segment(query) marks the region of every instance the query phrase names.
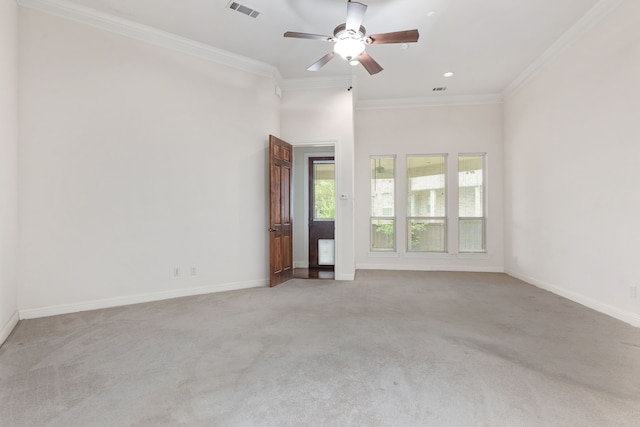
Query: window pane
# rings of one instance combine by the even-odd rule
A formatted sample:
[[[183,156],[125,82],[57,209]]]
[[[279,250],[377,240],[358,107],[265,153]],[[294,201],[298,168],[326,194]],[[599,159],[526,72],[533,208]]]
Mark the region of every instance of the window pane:
[[[485,154],[479,155],[463,155],[459,156],[458,163],[459,201],[458,205],[459,215],[459,236],[458,240],[459,248],[459,252],[483,252],[486,250],[485,239],[485,166]]]
[[[407,156],[407,213],[408,251],[437,252],[446,252],[446,155],[434,155],[432,156]]]
[[[395,250],[395,221],[391,219],[371,219],[371,250]]]
[[[318,161],[313,164],[314,169],[313,173],[314,181],[314,219],[318,219],[333,220],[335,216],[335,164],[330,161]]]
[[[481,218],[484,216],[483,171],[484,156],[459,156],[459,217],[474,217]]]
[[[409,243],[408,247],[409,251],[444,252],[446,247],[445,242],[446,237],[445,220],[411,219],[408,222],[409,238]]]
[[[371,217],[392,216],[396,215],[394,211],[395,193],[395,158],[391,157],[386,157],[382,158],[371,158]]]
[[[371,225],[370,247],[372,251],[376,251],[395,250],[395,156],[388,156],[386,157],[371,157],[370,162],[371,184]]]
[[[484,252],[484,241],[483,237],[484,231],[484,219],[461,219],[459,222],[459,252]]]
[[[445,217],[446,207],[445,174],[446,160],[446,156],[409,156],[407,160],[408,202],[408,217]]]

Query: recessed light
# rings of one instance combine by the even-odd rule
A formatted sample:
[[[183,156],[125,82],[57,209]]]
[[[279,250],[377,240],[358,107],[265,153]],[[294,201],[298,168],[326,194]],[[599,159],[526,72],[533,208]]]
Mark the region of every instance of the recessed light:
[[[426,16],[429,17],[430,17],[436,14],[438,12],[434,10],[432,10],[428,12]]]
[[[405,50],[409,48],[409,44],[407,43],[402,43],[401,46],[401,48]]]
[[[446,78],[454,76],[454,73],[452,72],[446,72],[445,74],[444,72],[444,77],[448,77]]]

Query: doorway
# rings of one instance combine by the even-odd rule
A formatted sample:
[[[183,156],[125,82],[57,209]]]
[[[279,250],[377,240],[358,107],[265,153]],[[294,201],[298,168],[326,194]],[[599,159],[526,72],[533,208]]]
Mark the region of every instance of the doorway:
[[[294,232],[293,259],[294,269],[293,274],[294,278],[335,279],[335,206],[336,200],[335,151],[334,144],[330,145],[294,145],[293,150],[294,159],[292,200],[294,221]]]
[[[334,242],[335,224],[335,162],[333,157],[310,157],[308,165],[309,177],[309,188],[308,192],[309,206],[308,228],[309,238],[309,269],[326,270],[333,271],[335,262],[335,246]]]

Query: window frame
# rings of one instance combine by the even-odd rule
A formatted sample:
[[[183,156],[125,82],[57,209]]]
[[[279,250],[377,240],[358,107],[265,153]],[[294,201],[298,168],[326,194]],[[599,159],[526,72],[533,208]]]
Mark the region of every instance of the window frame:
[[[449,187],[449,178],[448,169],[449,153],[433,153],[431,154],[407,154],[405,160],[406,194],[405,192],[406,202],[405,212],[406,228],[405,245],[407,253],[440,254],[444,254],[448,253],[448,249],[449,223],[448,219]],[[411,216],[409,207],[410,191],[409,162],[409,158],[420,158],[420,157],[443,158],[444,172],[443,170],[444,182],[444,216]],[[410,243],[411,241],[411,228],[410,224],[412,220],[437,221],[442,221],[444,226],[443,249],[435,251],[431,250],[421,250],[411,249]]]
[[[370,155],[369,158],[369,205],[370,203],[369,209],[370,217],[368,225],[369,231],[369,252],[382,253],[386,252],[388,253],[397,251],[397,156],[395,155]],[[376,159],[392,159],[393,163],[393,211],[394,215],[390,216],[374,216],[372,199],[373,193],[371,185],[374,178],[372,174],[372,161]],[[374,240],[373,229],[373,222],[378,220],[387,221],[393,221],[393,248],[375,248],[373,245]]]
[[[458,153],[457,160],[458,191],[457,210],[458,216],[457,220],[458,224],[458,234],[457,249],[460,254],[487,254],[487,152],[472,152],[470,153]],[[482,157],[482,217],[476,217],[460,216],[460,170],[460,161],[461,157]],[[461,250],[460,238],[461,234],[460,231],[461,223],[466,220],[480,220],[482,223],[482,250]]]

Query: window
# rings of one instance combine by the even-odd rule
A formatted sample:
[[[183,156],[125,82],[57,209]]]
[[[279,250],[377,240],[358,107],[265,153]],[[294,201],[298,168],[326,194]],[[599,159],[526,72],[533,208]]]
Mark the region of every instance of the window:
[[[395,251],[395,156],[381,156],[379,157],[371,157],[370,161],[371,177],[371,188],[370,249],[373,251]]]
[[[313,181],[312,195],[313,199],[313,220],[334,220],[335,214],[335,165],[334,160],[320,160],[312,159],[312,165],[313,169],[312,173]]]
[[[446,208],[446,155],[407,156],[407,211],[408,251],[421,252],[443,252],[447,251],[446,242],[447,231]]]
[[[459,229],[459,252],[485,252],[485,191],[484,187],[485,179],[485,154],[460,154],[458,161],[458,189],[459,199],[458,203]]]

